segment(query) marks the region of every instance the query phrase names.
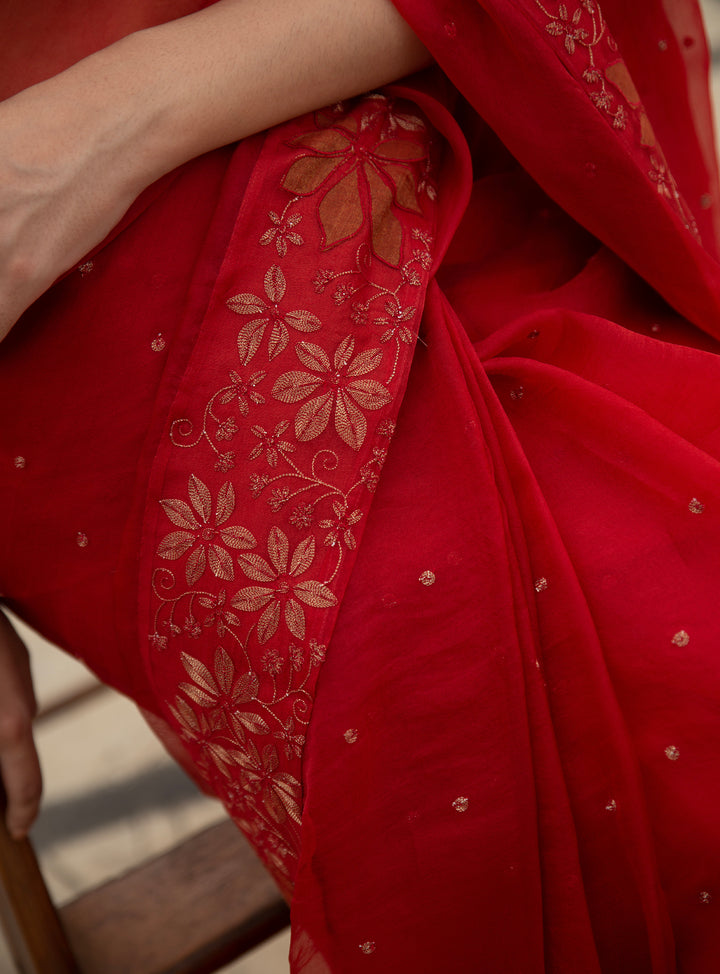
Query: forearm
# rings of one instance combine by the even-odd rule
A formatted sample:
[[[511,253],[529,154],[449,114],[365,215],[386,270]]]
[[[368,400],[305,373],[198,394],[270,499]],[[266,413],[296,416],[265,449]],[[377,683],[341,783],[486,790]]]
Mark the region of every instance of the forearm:
[[[132,166],[147,183],[190,158],[326,104],[366,91],[423,67],[430,57],[388,0],[222,0],[201,12],[132,35],[80,63],[61,76],[65,90],[75,85],[91,111],[116,113],[120,128],[132,131],[137,155]]]

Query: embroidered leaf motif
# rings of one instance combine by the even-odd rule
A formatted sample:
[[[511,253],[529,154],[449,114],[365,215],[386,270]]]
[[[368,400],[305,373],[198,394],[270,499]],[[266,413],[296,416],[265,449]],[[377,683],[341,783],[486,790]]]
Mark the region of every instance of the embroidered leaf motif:
[[[367,432],[367,421],[358,407],[375,411],[391,401],[391,393],[376,380],[358,378],[381,366],[384,354],[380,348],[365,349],[353,358],[355,343],[352,336],[348,336],[337,345],[331,366],[329,357],[319,346],[306,342],[299,342],[295,350],[298,357],[311,371],[304,373],[297,371],[289,372],[279,376],[273,387],[273,396],[283,402],[298,402],[309,397],[323,385],[327,389],[304,404],[295,416],[295,435],[303,443],[318,436],[327,428],[334,406],[336,431],[343,441],[357,451],[362,445]]]
[[[329,608],[337,603],[337,599],[331,591],[325,584],[311,580],[300,582],[294,587],[294,591],[298,598],[308,605],[315,608]]]
[[[273,597],[273,590],[256,586],[252,586],[239,590],[233,598],[231,604],[242,611],[255,612],[264,607]]]
[[[305,635],[305,617],[301,606],[293,599],[289,599],[285,605],[285,621],[289,630],[295,638],[303,639]]]
[[[280,618],[280,602],[272,602],[265,610],[258,621],[257,630],[258,639],[260,643],[265,643],[277,630]]]
[[[290,575],[294,576],[303,573],[309,569],[315,556],[315,542],[314,537],[310,536],[299,543],[293,555],[290,567]]]
[[[178,499],[160,500],[161,505],[169,518],[173,523],[182,528],[189,530],[196,530],[200,525],[194,516],[191,509],[188,504]]]
[[[314,439],[326,429],[332,412],[333,398],[331,393],[327,393],[323,396],[314,398],[307,403],[298,411],[295,421],[295,433],[298,440],[304,442]]]
[[[322,374],[330,371],[330,360],[326,352],[320,347],[314,344],[307,342],[301,342],[295,347],[296,354],[302,364],[312,371]],[[297,373],[297,375],[302,375],[302,373]]]
[[[338,434],[352,449],[358,450],[364,441],[367,430],[367,422],[362,412],[345,396],[339,396],[336,404],[335,419],[335,427]]]
[[[192,551],[186,563],[185,570],[186,578],[188,585],[193,586],[200,578],[205,570],[207,561],[205,547],[199,547]]]
[[[172,560],[179,558],[194,544],[195,539],[194,535],[185,531],[178,531],[169,533],[161,542],[158,548],[158,553],[160,557]]]
[[[256,734],[264,735],[270,733],[270,729],[266,722],[258,715],[250,712],[241,712],[234,715],[236,720],[242,724],[246,729]]]
[[[286,283],[284,275],[280,267],[273,265],[267,271],[265,275],[264,281],[266,293],[270,301],[274,303],[278,303],[283,299],[286,289]]]

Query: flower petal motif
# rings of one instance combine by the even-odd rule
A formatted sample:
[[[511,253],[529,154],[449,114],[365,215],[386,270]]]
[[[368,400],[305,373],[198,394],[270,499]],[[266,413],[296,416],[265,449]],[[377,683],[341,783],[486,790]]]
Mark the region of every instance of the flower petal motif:
[[[325,430],[329,422],[332,413],[333,399],[332,394],[328,392],[322,396],[313,398],[300,409],[296,416],[295,425],[296,436],[299,441],[305,442],[315,438]]]
[[[195,585],[209,566],[215,577],[227,580],[234,579],[234,566],[226,547],[248,549],[255,547],[257,541],[248,530],[240,526],[225,524],[235,509],[235,493],[231,482],[224,483],[218,493],[214,520],[212,516],[212,496],[206,485],[196,475],[191,475],[188,484],[188,496],[198,516],[194,515],[190,506],[180,499],[167,499],[160,502],[166,514],[173,523],[185,526],[187,530],[171,532],[161,540],[157,552],[159,557],[174,561],[189,552],[185,568],[185,577],[189,585]]]
[[[291,634],[297,638],[304,638],[306,626],[305,614],[301,603],[314,608],[327,608],[337,604],[337,599],[328,586],[317,580],[300,579],[311,567],[315,557],[315,542],[312,535],[300,542],[291,556],[287,536],[279,527],[272,527],[268,537],[268,552],[270,563],[256,555],[242,554],[238,560],[245,573],[254,580],[267,581],[267,585],[246,587],[237,592],[231,604],[242,611],[255,612],[262,610],[257,626],[257,635],[260,642],[264,643],[274,635],[282,617]]]
[[[168,499],[160,501],[162,507],[169,518],[173,523],[182,528],[189,530],[194,530],[200,527],[200,524],[194,516],[191,509],[187,503],[178,499]]]
[[[272,265],[266,272],[264,278],[265,300],[251,293],[242,293],[229,298],[226,303],[229,308],[236,313],[245,316],[256,316],[241,328],[237,340],[238,354],[243,365],[247,365],[257,352],[269,325],[271,325],[268,343],[268,357],[270,361],[284,350],[289,340],[289,327],[305,332],[317,331],[321,326],[320,320],[311,312],[303,309],[283,312],[278,307],[285,297],[287,285],[283,271],[278,265]]]
[[[195,535],[186,531],[176,531],[169,534],[161,541],[158,550],[158,554],[163,558],[173,560],[178,558],[185,554],[188,550],[195,542]]]
[[[281,529],[275,526],[271,529],[268,540],[268,553],[272,564],[278,574],[286,572],[287,568],[289,553],[289,545],[287,537]]]
[[[301,407],[295,418],[295,434],[299,441],[308,441],[320,435],[327,427],[334,407],[336,431],[343,441],[357,451],[361,446],[367,433],[367,422],[361,410],[376,410],[390,402],[391,394],[378,380],[358,378],[378,368],[382,364],[383,353],[380,348],[367,349],[353,357],[355,342],[351,335],[339,342],[334,354],[332,365],[326,352],[318,346],[305,342],[298,343],[295,349],[297,356],[310,372],[292,371],[279,376],[273,387],[273,396],[282,402],[299,402],[325,387],[321,394],[312,398]]]
[[[427,145],[416,138],[401,139],[399,131],[417,132],[425,130],[423,123],[393,126],[395,138],[385,139],[384,132],[389,113],[384,111],[366,113],[359,127],[354,119],[330,120],[327,127],[299,137],[291,143],[302,152],[288,167],[282,186],[296,197],[322,193],[317,212],[323,233],[323,245],[326,250],[357,235],[369,221],[368,234],[374,254],[393,267],[399,266],[402,252],[403,226],[392,209],[396,207],[416,213],[421,213],[418,197],[420,170],[427,159]]]

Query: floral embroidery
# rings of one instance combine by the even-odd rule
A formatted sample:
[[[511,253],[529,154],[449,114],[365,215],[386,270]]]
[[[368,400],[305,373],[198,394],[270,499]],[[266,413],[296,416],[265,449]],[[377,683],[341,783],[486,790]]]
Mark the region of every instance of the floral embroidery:
[[[260,237],[260,244],[266,246],[274,241],[276,248],[279,257],[285,257],[288,251],[288,243],[298,246],[303,246],[304,238],[295,229],[303,217],[298,213],[288,214],[288,210],[295,201],[294,200],[287,204],[280,215],[270,210],[268,216],[272,226]]]
[[[213,326],[202,330],[157,467],[163,499],[157,524],[147,525],[158,539],[148,602],[150,664],[172,688],[167,711],[200,771],[288,890],[297,864],[301,800],[300,765],[316,682],[370,501],[384,459],[412,353],[415,328],[431,263],[432,199],[427,125],[411,110],[382,96],[372,96],[285,124],[267,135],[260,163],[265,179],[254,185],[263,206],[244,204],[208,312]],[[340,200],[347,199],[351,222],[341,234]],[[282,268],[262,257],[287,261]],[[165,517],[175,530],[163,531]],[[242,509],[242,525],[232,515]]]
[[[349,513],[346,502],[334,501],[332,505],[334,518],[320,521],[319,526],[330,530],[325,537],[324,544],[335,547],[341,539],[350,550],[355,549],[356,543],[351,528],[363,518],[363,513],[359,508]]]
[[[312,536],[306,539],[298,545],[289,563],[289,546],[287,537],[279,528],[273,527],[268,538],[268,552],[270,563],[258,555],[240,555],[239,560],[244,572],[250,579],[266,584],[244,588],[233,597],[232,605],[242,611],[253,612],[264,609],[257,623],[257,634],[261,643],[266,642],[277,631],[282,608],[285,623],[293,636],[302,639],[305,634],[306,623],[305,614],[301,603],[314,608],[327,608],[336,604],[336,598],[328,587],[320,581],[299,578],[310,569],[315,556],[315,542]]]
[[[190,551],[185,570],[187,583],[192,586],[204,573],[208,564],[213,574],[222,579],[234,579],[234,572],[232,560],[226,548],[246,549],[255,547],[256,542],[251,533],[241,526],[223,526],[232,514],[235,506],[235,493],[231,483],[225,483],[219,491],[213,522],[211,526],[212,500],[208,487],[194,475],[190,475],[188,491],[192,508],[185,502],[179,499],[162,500],[161,504],[169,519],[181,529],[165,536],[158,548],[160,558],[175,560]]]
[[[293,453],[296,449],[295,445],[281,438],[290,425],[289,421],[282,421],[276,425],[272,434],[268,433],[263,427],[256,425],[251,428],[251,433],[261,441],[250,453],[248,459],[252,460],[264,453],[267,463],[272,467],[276,467],[280,456],[286,454]]]
[[[546,33],[562,42],[567,65],[586,85],[589,96],[599,111],[609,117],[614,129],[627,131],[632,146],[638,145],[646,152],[650,165],[646,174],[678,214],[686,228],[697,236],[698,232],[696,222],[681,195],[656,138],[636,87],[625,62],[617,57],[617,45],[608,28],[599,3],[594,0],[580,0],[572,13],[567,3],[559,1],[553,13],[544,0],[535,0],[535,6],[544,16]]]
[[[285,296],[286,288],[285,276],[279,267],[273,265],[265,275],[264,284],[267,302],[253,294],[245,293],[236,295],[228,300],[228,307],[240,315],[257,316],[242,328],[238,336],[238,350],[242,364],[247,364],[254,356],[262,340],[268,325],[272,325],[268,346],[268,357],[270,361],[284,350],[289,340],[289,327],[304,332],[317,331],[321,326],[319,319],[309,311],[300,310],[281,312],[279,306]]]
[[[353,115],[345,115],[330,126],[296,138],[291,144],[303,149],[304,153],[291,164],[283,180],[284,188],[298,197],[310,196],[322,190],[318,211],[324,234],[324,248],[328,249],[357,235],[369,218],[371,225],[371,248],[376,256],[395,267],[400,262],[403,227],[392,206],[416,213],[421,213],[414,164],[427,159],[427,151],[422,141],[384,138],[383,128],[387,126],[389,117],[386,108],[364,114],[360,122]],[[416,116],[414,131],[424,131],[424,123]],[[402,116],[405,129],[411,128],[410,116]],[[401,124],[397,115],[394,124]]]
[[[359,449],[365,439],[367,423],[361,409],[377,410],[388,403],[391,397],[387,389],[378,381],[362,377],[377,369],[382,361],[382,352],[378,349],[370,349],[353,356],[355,341],[350,335],[337,346],[332,361],[324,350],[317,345],[301,342],[294,348],[298,357],[309,372],[291,371],[280,376],[273,387],[273,395],[282,402],[293,403],[312,397],[297,413],[295,419],[295,435],[300,442],[316,438],[325,430],[333,413],[335,429],[341,439],[355,450]]]

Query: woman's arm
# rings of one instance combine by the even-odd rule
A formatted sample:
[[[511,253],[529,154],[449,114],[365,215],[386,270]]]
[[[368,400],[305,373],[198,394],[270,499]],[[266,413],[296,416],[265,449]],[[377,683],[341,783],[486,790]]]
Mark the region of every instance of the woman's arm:
[[[87,58],[60,74],[0,103],[0,340],[23,311],[59,276],[106,236],[135,198],[149,183],[192,157],[318,107],[394,80],[425,65],[430,57],[388,0],[221,0],[201,12],[133,34]]]

